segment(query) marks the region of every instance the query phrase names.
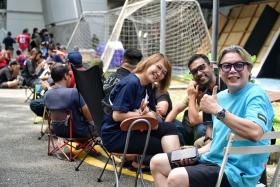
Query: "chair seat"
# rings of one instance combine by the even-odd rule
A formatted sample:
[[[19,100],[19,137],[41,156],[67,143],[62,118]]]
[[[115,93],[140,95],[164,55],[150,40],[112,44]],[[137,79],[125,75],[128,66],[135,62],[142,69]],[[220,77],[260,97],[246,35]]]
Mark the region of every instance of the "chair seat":
[[[151,129],[157,128],[156,127],[158,124],[158,122],[156,118],[150,117],[146,117],[142,116],[140,117],[133,117],[123,120],[120,126],[121,130],[125,131],[129,131],[128,130],[130,126],[135,120],[139,120],[141,119],[149,121],[151,125]],[[148,130],[147,127],[146,123],[142,121],[141,121],[136,124],[138,125],[134,125],[131,130],[137,130],[142,132],[143,131]]]

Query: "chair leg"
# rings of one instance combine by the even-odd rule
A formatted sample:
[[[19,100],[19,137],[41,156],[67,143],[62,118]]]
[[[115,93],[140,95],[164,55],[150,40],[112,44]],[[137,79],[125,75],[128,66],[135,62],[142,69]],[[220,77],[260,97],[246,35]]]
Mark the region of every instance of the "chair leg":
[[[111,155],[111,158],[114,170],[115,178],[115,187],[118,187],[119,186],[119,182],[120,172],[118,175],[117,166],[115,159],[113,155]]]
[[[46,107],[44,107],[43,115],[42,119],[43,118],[41,126],[40,135],[38,138],[38,140],[41,140],[42,138],[46,133],[48,128],[47,127],[44,131],[43,128],[44,130],[44,126],[47,110],[46,112]]]
[[[103,169],[100,175],[97,180],[98,182],[102,182],[102,179],[101,179],[106,168],[108,163],[109,162],[111,158],[111,153],[107,160],[104,167],[103,168]]]
[[[94,142],[92,142],[94,140],[91,140],[91,144],[92,145],[88,146],[87,150],[85,151],[86,153],[80,162],[76,168],[75,166],[75,171],[79,171],[79,168],[82,164],[88,155],[90,151],[94,148],[95,145],[97,145],[97,142],[92,143]]]
[[[139,174],[140,176],[140,178],[142,186],[146,187],[145,186],[144,180],[143,175],[143,174],[141,166],[143,164],[140,165],[139,163],[137,170],[135,180],[135,187],[137,186],[138,182]],[[140,163],[141,161],[142,156],[137,156],[137,162]]]
[[[101,179],[106,168],[108,163],[111,159],[111,153],[109,153],[105,147],[103,145],[101,139],[97,139],[96,141],[98,142],[98,146],[99,144],[104,151],[108,157],[108,158],[104,167],[100,175],[97,180],[98,182],[102,182],[102,179]]]

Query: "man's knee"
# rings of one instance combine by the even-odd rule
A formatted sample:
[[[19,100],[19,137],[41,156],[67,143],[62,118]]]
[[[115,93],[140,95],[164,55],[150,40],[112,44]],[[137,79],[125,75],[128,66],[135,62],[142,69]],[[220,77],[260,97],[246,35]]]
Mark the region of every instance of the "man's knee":
[[[152,171],[159,170],[160,170],[168,165],[169,165],[168,159],[166,153],[160,153],[162,154],[157,154],[154,156],[152,158],[150,162],[150,168]]]
[[[183,167],[179,167],[174,169],[169,173],[167,181],[169,187],[170,186],[189,186],[188,175],[186,169]]]

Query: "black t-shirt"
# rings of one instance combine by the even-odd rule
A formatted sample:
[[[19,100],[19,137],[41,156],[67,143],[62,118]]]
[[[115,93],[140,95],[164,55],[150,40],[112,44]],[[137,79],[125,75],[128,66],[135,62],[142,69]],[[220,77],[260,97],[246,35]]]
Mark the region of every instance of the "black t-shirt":
[[[8,66],[5,67],[0,70],[0,84],[4,82],[10,81],[14,79],[12,76],[12,73]]]
[[[156,101],[157,103],[161,101],[167,101],[168,103],[168,107],[167,112],[165,116],[161,116],[164,118],[166,117],[168,113],[172,110],[172,103],[169,93],[167,92],[164,93],[156,92]]]
[[[6,48],[9,47],[13,47],[13,44],[17,42],[12,38],[13,37],[8,36],[4,38],[2,43],[4,44]]]
[[[121,67],[119,68],[118,68],[116,72],[113,73],[104,81],[103,88],[105,95],[105,100],[108,104],[108,99],[112,90],[119,81],[130,74],[130,71],[122,67]]]

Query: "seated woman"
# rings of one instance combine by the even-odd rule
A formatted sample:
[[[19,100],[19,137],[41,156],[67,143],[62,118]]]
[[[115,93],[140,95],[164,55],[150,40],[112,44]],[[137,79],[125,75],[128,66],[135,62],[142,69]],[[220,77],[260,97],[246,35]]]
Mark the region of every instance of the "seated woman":
[[[157,82],[161,91],[165,91],[169,86],[171,78],[171,65],[168,60],[167,57],[159,53],[157,53],[145,59],[140,62],[132,73],[120,81],[113,90],[110,97],[113,111],[111,115],[105,115],[101,131],[103,143],[108,150],[112,152],[123,152],[124,149],[127,132],[120,130],[120,123],[124,120],[131,117],[151,116],[156,117],[156,106],[155,93],[152,89],[152,84]],[[172,125],[167,125],[160,121],[157,128],[152,130],[149,143],[146,154],[151,155],[162,152],[170,152],[168,151],[179,149],[180,145],[176,127]],[[146,132],[133,131],[128,148],[128,153],[135,153],[142,154],[146,137]],[[148,102],[147,106],[144,106],[142,101],[148,94]]]

